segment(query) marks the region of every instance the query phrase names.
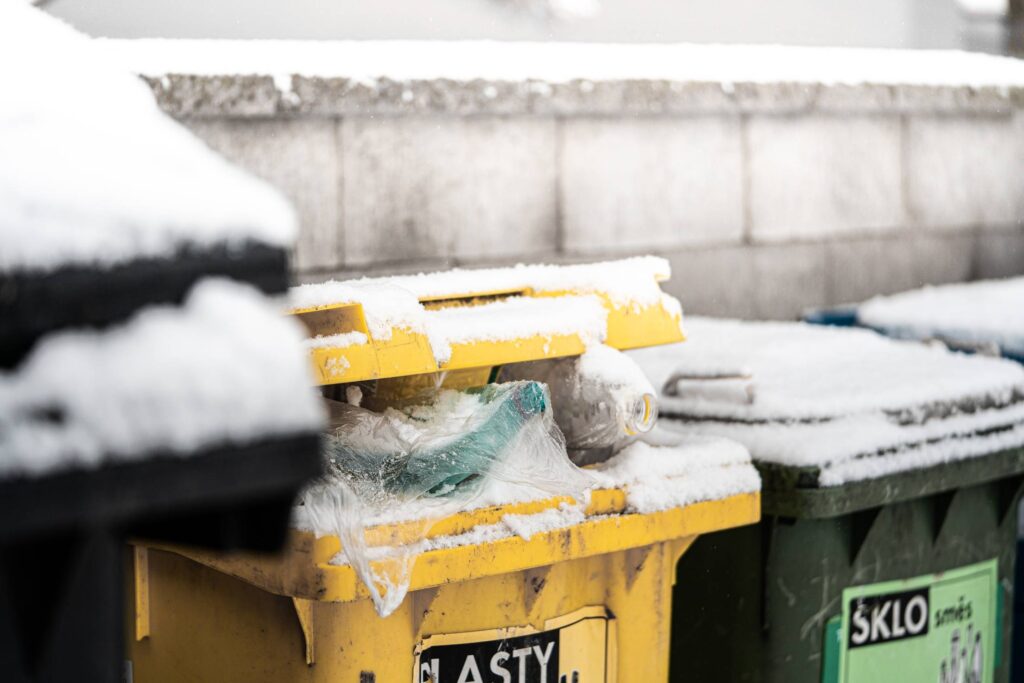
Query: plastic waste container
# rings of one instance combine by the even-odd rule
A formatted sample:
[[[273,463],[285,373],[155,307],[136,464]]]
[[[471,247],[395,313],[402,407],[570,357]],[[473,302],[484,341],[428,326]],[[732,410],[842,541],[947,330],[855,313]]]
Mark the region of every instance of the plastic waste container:
[[[340,547],[338,539],[296,532],[284,557],[227,556],[156,544],[136,545],[132,623],[137,624],[129,655],[136,681],[216,680],[221,681],[435,681],[439,683],[488,680],[569,682],[594,680],[643,681],[667,680],[671,593],[676,561],[698,535],[756,521],[760,501],[754,492],[650,514],[629,514],[622,490],[595,491],[583,518],[567,527],[429,551],[417,557],[408,594],[401,606],[387,618],[378,617],[365,588],[350,566],[331,564]],[[432,538],[474,535],[511,515],[521,519],[556,509],[566,501],[551,500],[478,510],[449,518],[433,528]],[[401,535],[400,527],[376,529],[383,536]]]
[[[486,680],[561,683],[603,680],[649,682],[667,679],[672,585],[676,562],[697,536],[757,521],[760,480],[742,446],[719,439],[653,446],[633,438],[654,420],[653,396],[625,391],[623,367],[610,366],[621,349],[681,340],[681,310],[656,284],[669,275],[662,259],[638,259],[603,264],[465,271],[304,286],[291,292],[295,315],[309,328],[308,352],[333,415],[326,446],[332,477],[312,488],[297,510],[287,552],[279,558],[209,552],[143,539],[134,542],[129,623],[136,625],[129,647],[132,671],[137,681],[407,681],[451,683]],[[535,374],[555,370],[597,382],[602,370],[610,376],[596,423],[618,414],[623,423],[592,442],[583,440],[594,417],[570,410],[572,443],[589,452],[625,437],[626,447],[585,473],[570,462],[562,432],[551,428],[553,396],[571,400],[581,385],[566,381],[551,393]],[[464,485],[500,480],[520,493],[483,504],[459,499],[443,515],[433,512]],[[547,488],[537,496],[528,488],[538,462]],[[562,476],[590,483],[561,496]],[[512,381],[491,385],[506,368]],[[416,402],[425,390],[431,402]]]
[[[722,435],[749,447],[763,479],[762,523],[698,540],[679,564],[674,608],[671,680],[794,682],[801,681],[1008,681],[1011,610],[1006,589],[1012,586],[1017,503],[1024,480],[1023,371],[1008,361],[959,354],[911,342],[896,342],[867,331],[783,323],[752,323],[690,319],[688,344],[633,353],[661,389],[662,425],[684,432]]]
[[[996,354],[1024,364],[1024,341],[1020,316],[1024,306],[1024,278],[1007,279],[929,287],[884,297],[877,297],[861,305],[809,312],[805,317],[808,322],[837,325],[862,325],[895,337],[939,340],[956,350]],[[1012,677],[1016,681],[1024,681],[1024,628],[1014,632]],[[1024,591],[1013,590],[1013,610],[1016,623],[1024,620]],[[1018,561],[1013,585],[1024,586],[1024,562]],[[1024,541],[1017,539],[1017,558],[1024,558]],[[1018,523],[1018,537],[1023,528]]]

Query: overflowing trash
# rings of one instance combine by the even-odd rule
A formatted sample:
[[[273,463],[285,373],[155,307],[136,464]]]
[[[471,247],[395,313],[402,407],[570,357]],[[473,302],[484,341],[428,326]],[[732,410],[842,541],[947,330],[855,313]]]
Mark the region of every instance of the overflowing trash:
[[[563,439],[552,418],[551,401],[545,385],[525,381],[489,385],[462,391],[442,390],[399,408],[388,408],[379,414],[349,403],[330,402],[330,429],[324,442],[329,470],[319,486],[307,492],[299,513],[300,521],[320,531],[333,531],[346,540],[342,548],[349,563],[358,570],[382,615],[392,612],[403,600],[414,556],[423,551],[422,540],[437,518],[467,507],[481,494],[497,500],[511,496],[534,498],[565,496],[581,501],[597,480],[568,461]],[[416,534],[391,552],[383,569],[372,569],[363,533],[376,522],[397,517],[419,526]]]
[[[524,537],[581,523],[594,490],[617,489],[624,491],[626,510],[650,513],[758,490],[760,480],[744,447],[722,440],[652,432],[659,414],[655,389],[635,362],[611,343],[630,346],[668,334],[681,339],[679,305],[661,293],[656,281],[668,275],[665,261],[648,258],[597,265],[518,267],[306,285],[293,290],[290,301],[311,332],[305,347],[315,360],[329,357],[337,371],[320,373],[330,415],[324,448],[328,473],[306,493],[294,516],[297,528],[341,539],[341,550],[331,563],[351,567],[359,576],[380,615],[391,614],[403,604],[417,557],[438,549],[482,544],[511,536]],[[533,513],[511,513],[469,532],[438,536],[434,527],[453,514],[549,499],[561,500],[560,507]],[[623,336],[624,324],[612,320],[615,314],[639,327],[640,337]],[[396,378],[378,378],[384,354]],[[399,525],[400,535],[380,534],[386,525]],[[357,365],[368,351],[377,362]],[[418,348],[427,348],[430,357],[415,357]],[[400,355],[389,350],[398,339]],[[609,280],[607,271],[623,275]]]
[[[450,495],[467,482],[485,477],[495,468],[499,469],[511,446],[530,450],[534,462],[543,462],[543,454],[551,450],[533,440],[523,442],[524,435],[535,424],[545,422],[550,404],[545,387],[533,381],[490,385],[465,391],[446,390],[439,393],[432,403],[406,407],[403,411],[390,408],[381,415],[351,404],[332,402],[327,447],[333,472],[357,487],[366,484],[376,489],[371,493],[409,498]],[[556,454],[560,449],[560,439],[548,424],[546,439],[552,441]],[[552,472],[551,482],[560,481],[562,472]]]

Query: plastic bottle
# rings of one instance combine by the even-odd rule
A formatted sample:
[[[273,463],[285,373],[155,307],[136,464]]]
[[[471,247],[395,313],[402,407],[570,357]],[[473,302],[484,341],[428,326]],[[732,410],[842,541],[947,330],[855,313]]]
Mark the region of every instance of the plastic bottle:
[[[546,383],[549,388],[555,420],[565,436],[567,446],[575,461],[580,461],[580,451],[605,450],[610,454],[635,440],[640,434],[650,431],[656,422],[658,410],[655,390],[638,365],[621,351],[602,345],[589,348],[582,356],[509,365],[502,369],[501,379],[534,380]]]

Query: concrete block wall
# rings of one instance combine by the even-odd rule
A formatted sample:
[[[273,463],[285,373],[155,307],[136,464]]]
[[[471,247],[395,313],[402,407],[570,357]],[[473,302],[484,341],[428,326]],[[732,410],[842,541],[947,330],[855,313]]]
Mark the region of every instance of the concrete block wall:
[[[293,259],[298,280],[525,261],[573,261],[646,253],[662,254],[672,261],[674,276],[666,288],[680,296],[688,312],[756,318],[792,318],[808,307],[834,305],[923,285],[1024,273],[1024,97],[1020,90],[910,87],[677,84],[632,82],[592,84],[426,83],[380,88],[372,96],[352,85],[294,79],[287,93],[258,77],[177,76],[148,79],[162,105],[217,150],[280,187],[298,206],[303,231]]]

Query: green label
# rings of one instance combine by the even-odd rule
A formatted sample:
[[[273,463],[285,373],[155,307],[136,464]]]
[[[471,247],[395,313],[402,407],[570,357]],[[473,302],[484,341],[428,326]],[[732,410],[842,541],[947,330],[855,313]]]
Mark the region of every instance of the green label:
[[[997,630],[997,561],[993,560],[933,575],[849,588],[843,591],[843,607],[841,625],[832,635],[839,640],[839,683],[874,683],[891,679],[898,672],[898,680],[908,683],[991,683],[995,666]]]

